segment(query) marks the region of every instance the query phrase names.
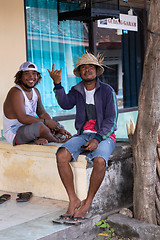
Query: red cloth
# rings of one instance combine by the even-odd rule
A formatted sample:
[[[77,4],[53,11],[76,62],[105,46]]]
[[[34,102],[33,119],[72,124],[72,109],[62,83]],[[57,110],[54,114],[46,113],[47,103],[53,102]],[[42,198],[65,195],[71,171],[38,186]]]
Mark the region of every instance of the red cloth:
[[[94,127],[95,127],[96,120],[90,120],[86,122],[83,128],[83,130],[90,130],[96,132],[97,132],[97,129],[96,131]]]

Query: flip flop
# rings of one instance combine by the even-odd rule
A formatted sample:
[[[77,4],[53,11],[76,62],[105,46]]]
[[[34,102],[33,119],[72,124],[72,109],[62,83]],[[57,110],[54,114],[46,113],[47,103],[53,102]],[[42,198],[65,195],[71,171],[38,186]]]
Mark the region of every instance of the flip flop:
[[[89,218],[83,217],[73,217],[73,220],[71,224],[78,225],[85,222],[87,220],[89,220]]]
[[[64,224],[65,224],[69,221],[71,220],[69,219],[73,219],[73,217],[69,215],[60,215],[59,218],[58,218],[54,220],[52,220],[53,223]],[[65,218],[70,218],[68,219]]]
[[[11,195],[9,194],[4,194],[0,196],[0,204],[1,204],[10,199],[11,197]]]
[[[74,219],[73,217],[74,221],[80,222],[84,222],[84,220],[89,220],[89,218],[83,217],[74,217]]]
[[[90,218],[82,217],[73,217],[70,219],[66,219],[64,222],[64,224],[71,225],[78,225],[85,222],[85,221],[89,219]]]
[[[32,196],[32,192],[26,192],[22,193],[18,193],[17,196],[18,198],[15,200],[18,202],[25,202],[29,201]]]

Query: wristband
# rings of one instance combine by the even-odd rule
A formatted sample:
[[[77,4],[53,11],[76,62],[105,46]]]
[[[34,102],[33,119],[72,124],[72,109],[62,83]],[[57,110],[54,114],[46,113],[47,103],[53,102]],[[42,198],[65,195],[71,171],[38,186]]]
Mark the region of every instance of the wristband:
[[[54,86],[53,91],[57,90],[55,89],[59,89],[63,88],[61,84],[61,82],[57,84],[54,83]]]
[[[96,134],[94,138],[95,139],[100,143],[103,139],[101,135],[97,134]]]
[[[46,124],[46,119],[44,119],[44,125],[48,126]]]

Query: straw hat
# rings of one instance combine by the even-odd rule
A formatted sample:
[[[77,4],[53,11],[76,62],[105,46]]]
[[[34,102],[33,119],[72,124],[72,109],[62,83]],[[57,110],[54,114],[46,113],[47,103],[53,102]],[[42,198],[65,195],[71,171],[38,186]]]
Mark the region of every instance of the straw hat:
[[[99,53],[96,58],[93,54],[87,52],[80,57],[78,57],[77,62],[75,65],[75,67],[73,71],[74,75],[78,77],[80,77],[79,65],[80,66],[86,64],[92,64],[97,66],[97,76],[100,76],[104,71],[104,69],[101,64],[104,58],[101,57]]]

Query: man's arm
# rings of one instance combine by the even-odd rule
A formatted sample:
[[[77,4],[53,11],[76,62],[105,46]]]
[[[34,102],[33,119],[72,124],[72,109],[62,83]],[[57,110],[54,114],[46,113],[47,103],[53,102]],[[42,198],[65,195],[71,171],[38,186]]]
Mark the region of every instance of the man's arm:
[[[37,114],[40,119],[43,119],[44,124],[49,128],[52,130],[56,130],[57,131],[63,135],[69,137],[67,136],[71,137],[71,134],[61,126],[55,121],[51,119],[50,115],[46,112],[42,103],[40,94],[38,90],[39,89],[35,89],[38,97],[37,110]]]
[[[25,107],[25,102],[24,97],[22,93],[18,88],[14,88],[10,93],[10,94],[7,100],[7,106],[9,103],[12,107],[11,110],[13,114],[12,114],[14,119],[15,118],[21,123],[25,125],[27,125],[38,122],[43,122],[44,124],[44,120],[45,116],[47,120],[46,119],[45,124],[51,129],[59,129],[59,124],[52,120],[50,116],[46,113],[43,107],[43,105],[39,104],[39,95],[38,98],[38,105],[40,106],[39,109],[39,114],[41,111],[40,118],[37,118],[26,114]],[[43,116],[44,118],[42,118]]]
[[[51,119],[50,115],[46,112],[42,103],[40,94],[38,90],[39,89],[35,89],[36,92],[38,97],[37,108],[36,112],[37,116],[41,119],[46,119],[50,120]]]
[[[97,140],[100,141],[107,138],[108,137],[117,130],[117,126],[118,112],[118,108],[116,95],[114,91],[115,90],[111,90],[106,96],[107,96],[106,101],[105,100],[106,106],[104,112],[104,118],[101,124],[101,128],[98,130],[97,135]]]
[[[61,84],[61,78],[62,66],[60,70],[55,70],[55,63],[53,63],[52,67],[52,71],[51,71],[48,69],[49,74],[52,79],[54,84],[54,88],[53,91],[55,92],[56,98],[58,102],[58,103],[62,109],[68,110],[72,109],[75,105],[75,96],[73,88],[70,90],[68,94],[66,94],[64,89]]]
[[[43,121],[32,116],[26,114],[25,107],[25,100],[23,95],[21,91],[21,90],[14,88],[15,89],[11,92],[9,97],[7,101],[9,105],[10,103],[12,107],[12,111],[15,117],[20,123],[25,124],[31,124],[33,123]]]

